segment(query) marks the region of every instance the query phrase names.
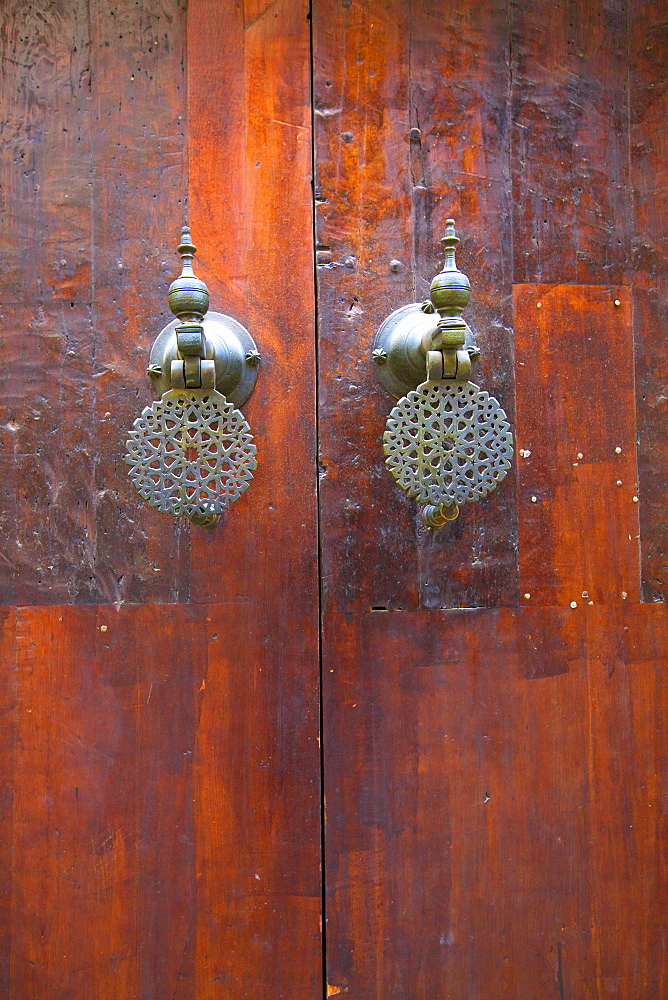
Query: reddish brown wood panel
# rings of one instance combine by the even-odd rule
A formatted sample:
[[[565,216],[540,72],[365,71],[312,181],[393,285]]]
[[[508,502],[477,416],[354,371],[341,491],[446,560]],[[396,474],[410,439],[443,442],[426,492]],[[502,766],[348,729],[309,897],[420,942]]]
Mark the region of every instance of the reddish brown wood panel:
[[[664,601],[668,586],[668,443],[668,391],[666,387],[668,368],[668,340],[666,336],[665,319],[668,302],[668,255],[666,245],[668,226],[668,171],[663,124],[668,116],[666,17],[665,3],[660,2],[632,3],[629,12],[630,36],[630,92],[631,114],[630,145],[634,214],[633,260],[634,264],[634,324],[636,339],[636,373],[639,447],[640,515],[642,554],[643,599],[649,601]]]
[[[15,611],[11,608],[0,608],[0,765],[3,777],[0,787],[0,997],[5,1000],[9,997],[9,975],[11,955],[12,850],[16,747],[16,668],[15,645]]]
[[[666,861],[664,848],[667,733],[665,667],[668,648],[668,620],[662,606],[521,609],[325,616],[324,688],[328,984],[331,992],[360,998],[459,998],[575,997],[592,1000],[611,995],[648,1000],[665,996],[668,979],[665,951]]]
[[[508,7],[512,57],[510,68],[512,79],[511,111],[513,120],[511,158],[513,232],[512,253],[515,283],[622,283],[630,267],[632,220],[629,168],[629,107],[628,74],[629,10],[625,0],[591,4],[558,0],[548,6],[541,3],[513,3]]]
[[[413,198],[414,279],[417,299],[427,298],[430,280],[443,264],[440,242],[446,217],[455,216],[461,241],[457,252],[458,266],[471,277],[472,297],[465,314],[482,352],[475,381],[500,399],[513,421],[512,309],[511,226],[511,197],[508,168],[510,153],[510,98],[508,14],[506,0],[488,0],[483,4],[469,2],[446,6],[423,0],[406,4],[410,12],[410,69],[411,125],[421,129],[420,141],[410,143]],[[516,470],[512,469],[503,485],[482,503],[468,506],[457,521],[439,532],[419,531],[420,606],[429,608],[513,604],[517,602],[517,549]]]
[[[201,760],[215,751],[209,767],[197,769],[195,787],[196,828],[198,925],[195,941],[197,997],[314,997],[321,991],[320,918],[320,832],[317,481],[315,418],[315,338],[310,75],[308,3],[294,2],[230,4],[224,19],[217,2],[194,0],[188,9],[190,216],[195,242],[202,247],[202,276],[209,282],[213,308],[230,313],[249,327],[262,355],[257,388],[244,408],[258,445],[258,468],[248,492],[237,502],[214,532],[192,531],[191,599],[225,602],[225,613],[211,619],[221,666],[217,683],[208,676],[196,743]],[[235,756],[241,746],[247,762]]]
[[[33,603],[107,601],[114,607],[20,611],[19,710],[7,717],[19,726],[15,799],[21,801],[7,837],[19,866],[7,864],[0,890],[12,891],[6,944],[11,947],[11,996],[206,998],[314,996],[321,990],[320,790],[318,608],[309,29],[308,4],[206,4],[109,5],[102,0],[89,6],[29,8],[24,19],[4,11],[6,90],[12,115],[2,140],[13,155],[5,161],[4,243],[11,251],[12,294],[5,298],[6,368],[2,466],[7,502],[0,515],[11,545],[0,572],[3,600]],[[259,468],[251,489],[215,533],[194,530],[147,507],[136,495],[122,460],[126,430],[151,395],[144,371],[151,342],[167,318],[167,287],[177,268],[173,247],[189,209],[213,308],[233,314],[252,329],[264,358],[258,388],[246,410],[258,442]],[[192,603],[127,605],[129,601]]]
[[[255,336],[262,358],[256,390],[244,408],[258,445],[258,468],[249,491],[233,507],[215,532],[192,531],[191,596],[194,601],[244,601],[262,606],[268,621],[286,624],[294,612],[294,627],[304,631],[304,650],[310,650],[316,664],[318,579],[316,438],[315,427],[315,331],[308,3],[289,2],[232,6],[229,19],[221,20],[217,2],[197,0],[188,7],[189,69],[190,215],[196,242],[202,246],[203,276],[211,279],[213,308],[232,313]],[[212,101],[212,92],[226,93],[225,101]]]
[[[187,540],[172,521],[148,522],[121,460],[127,428],[151,395],[143,374],[150,341],[167,318],[166,289],[175,266],[170,249],[182,218],[186,182],[183,137],[185,94],[183,63],[185,19],[178,0],[117,5],[101,0],[95,3],[6,4],[0,15],[2,83],[0,242],[4,264],[2,316],[3,396],[0,424],[3,448],[0,523],[10,539],[0,570],[0,595],[4,603],[51,603],[62,601],[172,600],[187,592]]]
[[[394,488],[383,464],[381,440],[385,417],[394,401],[379,386],[369,355],[376,328],[393,309],[414,299],[412,216],[412,183],[409,168],[409,108],[410,10],[404,0],[391,0],[383,4],[351,4],[320,0],[313,9],[315,186],[318,299],[320,499],[323,570],[323,596],[327,607],[367,609],[371,606],[416,607],[419,602],[417,545],[413,505]]]
[[[307,671],[308,662],[284,661],[278,670],[262,624],[248,607],[150,606],[21,609],[18,624],[18,690],[16,711],[5,705],[6,733],[17,727],[16,778],[12,829],[5,840],[14,852],[11,891],[11,998],[103,997],[228,997],[231,989],[241,997],[315,996],[320,986],[319,931],[321,900],[318,858],[319,814],[317,717],[299,674]],[[12,677],[9,645],[3,652],[9,684]],[[11,745],[2,758],[11,764]]]
[[[639,540],[631,292],[622,286],[524,285],[515,287],[516,439],[519,473],[519,556],[521,601],[533,604],[618,603],[639,601]]]
[[[146,831],[139,828],[137,734],[138,693],[137,676],[145,655],[126,619],[120,640],[116,638],[118,623],[98,618],[96,608],[55,608],[47,610],[27,609],[19,611],[17,643],[18,670],[16,791],[14,809],[11,964],[10,996],[59,997],[138,996],[140,992],[140,964],[137,917],[138,854]],[[166,640],[173,639],[173,630],[165,629]]]
[[[456,215],[463,238],[459,264],[470,273],[475,293],[469,317],[486,355],[481,375],[485,385],[499,392],[512,412],[512,381],[509,344],[511,274],[509,244],[507,20],[503,3],[435,8],[431,2],[352,4],[323,0],[314,6],[314,86],[319,323],[319,387],[324,596],[328,608],[367,610],[371,606],[405,607],[500,603],[517,599],[513,479],[480,509],[473,508],[447,531],[434,534],[420,530],[415,507],[395,486],[384,465],[381,442],[385,419],[394,401],[381,387],[369,358],[373,337],[381,321],[395,308],[426,296],[432,275],[441,267],[438,243],[447,215]],[[467,87],[453,85],[457,73]]]

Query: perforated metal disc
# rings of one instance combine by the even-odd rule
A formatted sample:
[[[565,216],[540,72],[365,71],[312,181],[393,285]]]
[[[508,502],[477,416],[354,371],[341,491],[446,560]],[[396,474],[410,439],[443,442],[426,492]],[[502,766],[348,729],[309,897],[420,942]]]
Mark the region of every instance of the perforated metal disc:
[[[512,433],[505,413],[496,399],[470,382],[431,381],[424,383],[401,399],[390,413],[383,439],[387,465],[399,485],[412,497],[425,504],[461,504],[478,500],[490,493],[507,474],[513,454]]]
[[[249,425],[240,411],[216,391],[188,389],[169,391],[151,405],[146,407],[135,421],[128,440],[125,460],[130,466],[130,475],[141,496],[162,511],[177,516],[220,514],[247,489],[257,466],[256,451]]]

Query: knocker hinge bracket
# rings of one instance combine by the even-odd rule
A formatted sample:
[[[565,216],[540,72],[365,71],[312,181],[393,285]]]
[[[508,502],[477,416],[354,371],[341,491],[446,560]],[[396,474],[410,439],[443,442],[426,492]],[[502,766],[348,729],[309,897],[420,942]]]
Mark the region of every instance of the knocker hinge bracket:
[[[215,389],[215,361],[205,359],[205,341],[202,323],[195,321],[181,322],[175,329],[177,343],[178,357],[171,362],[171,388],[192,388]]]
[[[472,365],[478,360],[480,353],[477,348],[461,348],[454,350],[428,350],[426,354],[426,373],[428,381],[452,380],[468,381],[471,375]]]

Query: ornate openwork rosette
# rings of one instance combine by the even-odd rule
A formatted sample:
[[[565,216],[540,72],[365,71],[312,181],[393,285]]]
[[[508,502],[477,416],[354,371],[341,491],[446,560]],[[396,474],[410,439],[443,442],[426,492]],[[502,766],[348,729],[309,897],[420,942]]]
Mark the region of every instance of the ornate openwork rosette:
[[[490,493],[507,474],[513,453],[512,434],[504,411],[497,400],[471,382],[443,381],[427,381],[401,399],[390,413],[383,439],[387,465],[398,484],[412,497],[426,505],[462,504],[478,500]]]
[[[161,399],[146,407],[135,421],[128,440],[125,460],[130,466],[130,475],[141,496],[160,510],[175,516],[202,517],[220,514],[247,489],[257,466],[256,449],[249,425],[241,412],[216,391],[197,389],[173,389],[163,394]]]

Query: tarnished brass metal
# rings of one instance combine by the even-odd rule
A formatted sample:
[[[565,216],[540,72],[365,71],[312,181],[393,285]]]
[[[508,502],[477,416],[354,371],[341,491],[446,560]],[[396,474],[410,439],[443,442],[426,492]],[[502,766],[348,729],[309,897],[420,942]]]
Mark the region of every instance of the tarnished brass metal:
[[[433,359],[435,378],[469,378],[481,353],[475,345],[472,332],[461,313],[471,297],[469,279],[457,267],[455,261],[455,249],[459,240],[455,233],[454,221],[450,219],[446,221],[446,233],[441,242],[445,248],[445,261],[443,269],[431,282],[430,299],[420,303],[413,303],[397,309],[381,324],[373,344],[372,355],[378,366],[378,375],[385,388],[399,399],[424,381],[427,367],[427,356],[431,350],[440,352],[441,360]]]
[[[161,511],[177,516],[186,515],[194,524],[212,528],[220,519],[221,513],[248,488],[257,464],[255,447],[248,423],[236,407],[249,397],[255,384],[260,355],[249,333],[229,316],[208,312],[209,296],[206,284],[193,274],[192,261],[196,251],[186,227],[178,250],[183,260],[182,273],[169,287],[169,306],[177,319],[163,329],[152,346],[148,374],[161,398],[143,410],[130,431],[125,459],[130,467],[130,475],[141,496]]]
[[[445,504],[462,504],[478,500],[489,494],[506,475],[512,455],[512,437],[506,416],[496,399],[470,382],[441,380],[425,382],[397,403],[389,415],[383,439],[384,452],[389,470],[402,488],[421,503],[439,506]]]
[[[423,523],[430,528],[438,528],[443,526],[449,522],[455,520],[459,515],[459,508],[457,504],[444,504],[439,506],[429,505],[425,505],[421,511]]]
[[[430,301],[397,309],[382,325],[374,341],[373,357],[377,364],[381,351],[387,361],[377,370],[382,383],[395,395],[402,396],[388,418],[383,440],[387,466],[400,486],[423,505],[422,522],[434,529],[458,517],[460,505],[478,500],[489,494],[507,474],[513,454],[513,440],[506,414],[496,399],[469,380],[480,354],[461,312],[470,299],[470,280],[456,267],[455,250],[458,241],[452,219],[446,222],[444,269],[431,282]]]
[[[257,466],[256,449],[249,426],[242,413],[215,390],[189,389],[172,389],[146,409],[134,423],[128,439],[126,461],[130,466],[130,474],[141,496],[161,511],[177,516],[185,515],[199,524],[224,510],[247,489]]]

